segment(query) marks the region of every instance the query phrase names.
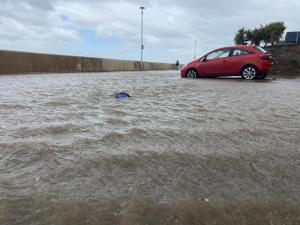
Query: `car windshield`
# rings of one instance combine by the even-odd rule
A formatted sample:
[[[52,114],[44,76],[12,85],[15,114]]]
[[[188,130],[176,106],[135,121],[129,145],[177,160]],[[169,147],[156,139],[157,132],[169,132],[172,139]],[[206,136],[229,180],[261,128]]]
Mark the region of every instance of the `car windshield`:
[[[267,54],[267,51],[262,48],[258,46],[256,46],[256,49],[262,53],[265,54]]]

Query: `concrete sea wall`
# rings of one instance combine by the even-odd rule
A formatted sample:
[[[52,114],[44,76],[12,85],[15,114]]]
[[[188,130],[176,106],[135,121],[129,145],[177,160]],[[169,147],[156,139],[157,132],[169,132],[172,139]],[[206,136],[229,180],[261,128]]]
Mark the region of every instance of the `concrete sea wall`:
[[[116,60],[112,59],[72,56],[56,55],[44,54],[21,52],[10,51],[0,50],[0,74],[13,74],[36,73],[47,73],[90,72],[101,72],[124,71],[140,71],[140,62],[138,61]],[[144,70],[175,70],[175,65],[173,64],[147,62],[143,63]]]
[[[296,76],[300,76],[300,45],[282,45],[280,46],[266,47],[266,50],[272,55],[274,63],[274,66],[271,72],[272,75],[286,76],[291,77]]]

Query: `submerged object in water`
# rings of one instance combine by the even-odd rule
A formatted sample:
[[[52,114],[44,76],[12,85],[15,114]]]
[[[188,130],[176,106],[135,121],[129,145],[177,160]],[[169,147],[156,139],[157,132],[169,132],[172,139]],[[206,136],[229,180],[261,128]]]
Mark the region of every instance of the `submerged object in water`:
[[[118,92],[120,93],[115,93],[115,98],[118,99],[128,98],[131,97],[130,95],[124,92]]]

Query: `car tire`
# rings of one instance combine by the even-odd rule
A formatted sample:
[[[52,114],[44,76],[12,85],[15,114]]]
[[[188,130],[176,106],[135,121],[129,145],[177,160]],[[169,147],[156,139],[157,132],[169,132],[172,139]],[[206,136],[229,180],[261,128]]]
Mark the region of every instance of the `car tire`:
[[[246,66],[242,69],[241,74],[242,78],[248,80],[253,80],[258,78],[259,76],[259,72],[256,67],[252,65],[247,65],[249,66]]]
[[[190,69],[187,71],[186,78],[193,79],[198,78],[199,74],[198,74],[197,70],[193,69]]]

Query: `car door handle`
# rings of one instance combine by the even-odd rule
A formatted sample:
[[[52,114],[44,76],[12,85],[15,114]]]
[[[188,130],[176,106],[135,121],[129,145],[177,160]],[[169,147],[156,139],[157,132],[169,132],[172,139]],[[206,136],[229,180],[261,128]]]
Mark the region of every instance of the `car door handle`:
[[[227,60],[222,60],[224,61],[220,61],[223,62],[227,62]]]

